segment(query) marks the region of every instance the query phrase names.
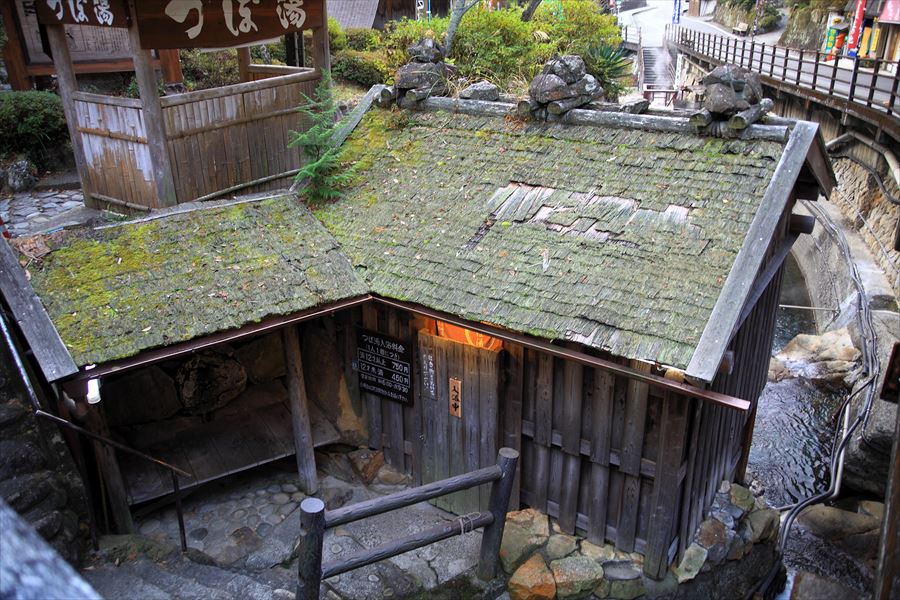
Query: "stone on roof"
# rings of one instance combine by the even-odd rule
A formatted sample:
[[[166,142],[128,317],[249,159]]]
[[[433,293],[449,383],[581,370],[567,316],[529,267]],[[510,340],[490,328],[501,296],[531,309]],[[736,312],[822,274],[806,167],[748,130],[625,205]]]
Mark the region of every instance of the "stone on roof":
[[[31,283],[78,366],[132,356],[143,350],[168,345],[257,322],[269,316],[289,314],[364,294],[368,292],[334,239],[302,204],[294,198],[282,197],[222,205],[96,230],[74,230],[57,233],[48,239],[52,252],[29,266]]]
[[[345,159],[359,161],[360,178],[343,200],[316,210],[373,293],[549,339],[573,340],[620,356],[685,368],[690,360],[784,149],[776,142],[702,137],[695,135],[531,122],[439,112],[392,112],[373,108],[346,143]]]

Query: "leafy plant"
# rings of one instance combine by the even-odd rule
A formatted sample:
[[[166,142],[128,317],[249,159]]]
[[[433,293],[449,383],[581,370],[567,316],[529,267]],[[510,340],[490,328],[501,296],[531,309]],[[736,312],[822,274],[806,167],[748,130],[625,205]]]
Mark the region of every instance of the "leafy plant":
[[[455,38],[451,56],[454,60],[461,76],[471,79],[485,78],[505,85],[509,79],[524,69],[530,71],[533,65],[534,48],[539,45],[532,32],[531,23],[521,21],[521,10],[517,8],[492,11],[479,6],[468,12],[463,18]]]
[[[383,48],[385,63],[389,71],[393,73],[400,67],[408,62],[407,48],[424,37],[431,37],[438,41],[442,40],[448,24],[448,18],[434,18],[429,21],[422,20],[420,21],[404,18],[398,21],[389,22],[385,28],[383,36]]]
[[[328,17],[328,26],[329,42],[330,52],[335,53],[347,48],[348,43],[348,39],[347,35],[342,28],[337,20],[333,17]]]
[[[590,47],[583,57],[586,65],[587,71],[595,77],[604,89],[607,98],[613,101],[617,100],[626,87],[624,81],[631,75],[632,63],[622,48],[604,44]]]
[[[59,158],[60,151],[68,147],[69,136],[61,99],[54,93],[39,91],[0,92],[0,156],[12,156],[23,154],[40,168],[46,168]]]
[[[338,125],[335,121],[337,107],[333,94],[331,74],[327,71],[323,71],[321,79],[315,90],[314,98],[304,97],[306,103],[298,109],[304,120],[309,126],[305,131],[293,132],[289,147],[299,148],[304,156],[305,163],[295,177],[295,182],[307,181],[305,190],[308,200],[315,205],[339,197],[341,188],[351,181],[356,171],[355,166],[344,167],[341,163],[341,148],[331,142]]]
[[[182,70],[186,86],[192,90],[206,89],[239,83],[240,79],[236,50],[232,49],[210,52],[206,52],[196,49],[189,49],[180,51]]]
[[[370,28],[348,28],[346,32],[348,48],[357,51],[374,51],[380,49],[382,45],[381,35],[378,31]]]
[[[617,45],[621,43],[620,31],[616,23],[616,16],[606,13],[595,0],[559,0],[555,2],[544,2],[538,8],[532,21],[536,28],[547,33],[550,39],[550,53],[585,55],[591,47],[603,45]]]

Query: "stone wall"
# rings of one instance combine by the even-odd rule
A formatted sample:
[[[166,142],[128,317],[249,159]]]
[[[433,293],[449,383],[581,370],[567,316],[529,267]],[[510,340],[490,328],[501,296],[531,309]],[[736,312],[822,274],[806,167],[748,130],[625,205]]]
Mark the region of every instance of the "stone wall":
[[[814,9],[808,6],[793,9],[777,45],[815,51],[821,48],[827,26],[829,11],[820,9]]]
[[[58,552],[68,561],[77,564],[81,556],[88,530],[84,488],[70,455],[56,427],[45,423],[38,424],[32,411],[25,388],[6,345],[0,340],[0,496]]]

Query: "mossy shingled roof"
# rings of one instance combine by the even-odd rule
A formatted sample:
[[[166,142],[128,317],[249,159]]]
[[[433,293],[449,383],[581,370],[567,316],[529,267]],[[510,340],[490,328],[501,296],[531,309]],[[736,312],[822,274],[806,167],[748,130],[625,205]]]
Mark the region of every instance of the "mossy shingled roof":
[[[132,356],[141,350],[173,344],[258,321],[266,317],[293,313],[312,307],[368,293],[333,237],[299,201],[286,197],[210,208],[97,230],[76,230],[50,236],[51,253],[29,266],[32,285],[78,366]]]
[[[682,368],[688,365],[784,148],[773,142],[717,139],[684,134],[540,123],[527,124],[507,119],[438,112],[398,113],[372,108],[345,144],[345,159],[358,162],[361,175],[342,201],[315,210],[317,215],[341,245],[372,293],[416,303],[474,321],[485,322],[546,338],[573,340],[625,357],[648,360]]]

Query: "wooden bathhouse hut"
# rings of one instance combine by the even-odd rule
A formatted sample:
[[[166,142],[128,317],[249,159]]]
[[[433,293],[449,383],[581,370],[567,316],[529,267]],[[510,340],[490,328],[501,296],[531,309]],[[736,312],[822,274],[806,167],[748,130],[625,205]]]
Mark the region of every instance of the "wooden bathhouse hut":
[[[513,105],[439,98],[420,101],[413,110],[375,108],[372,89],[345,130],[343,161],[357,165],[357,176],[337,202],[314,207],[284,193],[168,210],[131,222],[44,236],[48,252],[28,262],[29,281],[12,250],[3,243],[0,279],[5,303],[45,380],[60,392],[51,409],[183,469],[182,489],[297,452],[301,485],[316,489],[313,446],[341,439],[383,450],[388,462],[421,484],[495,463],[500,445],[519,449],[522,457],[512,504],[540,509],[558,520],[560,530],[645,555],[644,572],[659,579],[688,543],[723,479],[742,478],[753,428],[755,403],[765,382],[784,260],[798,234],[812,230],[809,221],[792,213],[794,202],[828,193],[835,182],[815,124],[794,121],[754,126],[741,135],[699,135],[684,118],[573,110],[555,122],[516,120]],[[171,494],[173,487],[165,469],[112,452],[99,455],[111,507],[126,528],[131,506]],[[228,398],[216,394],[206,409],[186,401],[204,367],[212,373],[246,372]],[[477,489],[450,496],[441,505],[461,515],[484,505]]]

